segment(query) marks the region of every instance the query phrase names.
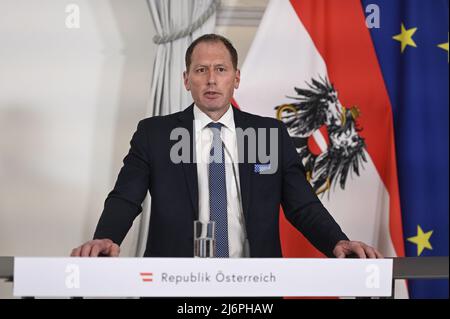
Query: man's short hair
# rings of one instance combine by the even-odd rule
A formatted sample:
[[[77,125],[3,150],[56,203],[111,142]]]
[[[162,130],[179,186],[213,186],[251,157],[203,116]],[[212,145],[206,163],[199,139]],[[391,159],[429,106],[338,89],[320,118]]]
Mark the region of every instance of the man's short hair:
[[[230,40],[220,35],[216,34],[206,34],[196,39],[191,44],[186,51],[185,58],[186,69],[188,72],[191,64],[191,60],[194,49],[199,43],[206,42],[222,42],[230,53],[231,58],[234,69],[237,70],[238,60],[238,55],[236,50]]]

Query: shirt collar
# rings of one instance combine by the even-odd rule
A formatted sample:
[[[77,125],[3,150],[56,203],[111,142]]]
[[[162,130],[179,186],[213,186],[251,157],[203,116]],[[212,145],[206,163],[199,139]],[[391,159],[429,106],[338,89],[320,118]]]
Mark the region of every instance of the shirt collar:
[[[195,125],[195,131],[198,133],[210,123],[213,122],[211,118],[198,108],[198,106],[194,104],[194,118],[195,122],[201,124],[199,125]],[[236,130],[235,129],[235,126],[233,110],[231,104],[230,105],[228,109],[224,114],[217,122],[218,122],[224,125],[224,127],[232,131]]]

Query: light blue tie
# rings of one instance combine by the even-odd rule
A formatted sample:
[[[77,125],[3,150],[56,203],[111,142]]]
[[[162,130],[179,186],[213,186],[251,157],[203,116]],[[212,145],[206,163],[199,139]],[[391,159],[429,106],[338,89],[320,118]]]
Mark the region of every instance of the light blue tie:
[[[220,135],[223,124],[210,122],[207,126],[213,131],[213,139],[210,153],[209,174],[209,191],[210,213],[210,220],[215,221],[216,229],[216,257],[221,258],[225,258],[229,257],[228,235],[227,204],[226,182],[225,169],[225,162],[223,142]]]

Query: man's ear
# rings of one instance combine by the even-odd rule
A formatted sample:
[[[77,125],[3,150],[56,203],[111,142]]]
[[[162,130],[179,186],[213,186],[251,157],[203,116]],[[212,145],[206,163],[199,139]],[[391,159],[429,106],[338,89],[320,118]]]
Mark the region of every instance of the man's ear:
[[[235,77],[235,86],[234,84],[235,89],[238,89],[239,88],[240,80],[240,71],[241,70],[237,69]]]
[[[188,79],[188,72],[186,71],[184,71],[183,74],[184,85],[187,91],[190,91],[190,85]]]

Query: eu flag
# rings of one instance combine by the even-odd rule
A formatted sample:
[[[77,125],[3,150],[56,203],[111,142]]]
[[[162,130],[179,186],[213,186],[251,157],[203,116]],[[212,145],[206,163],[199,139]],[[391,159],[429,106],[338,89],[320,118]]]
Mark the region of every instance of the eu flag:
[[[373,4],[378,5],[380,14],[379,25],[370,29],[371,34],[393,109],[400,194],[406,252],[408,256],[448,256],[449,252],[449,111],[449,46],[448,42],[449,0],[362,0],[364,7]],[[448,298],[448,280],[418,280],[409,282],[410,298]]]

